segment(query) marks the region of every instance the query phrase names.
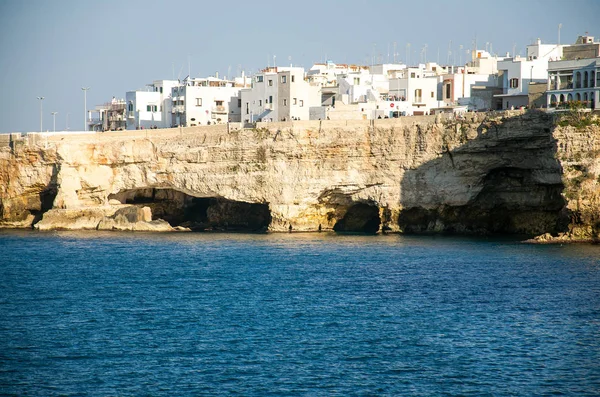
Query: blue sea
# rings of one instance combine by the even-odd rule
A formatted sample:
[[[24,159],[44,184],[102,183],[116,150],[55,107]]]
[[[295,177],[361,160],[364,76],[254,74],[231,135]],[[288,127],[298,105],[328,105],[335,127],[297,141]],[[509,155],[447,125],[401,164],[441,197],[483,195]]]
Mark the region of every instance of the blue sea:
[[[304,234],[129,233],[0,231],[0,395],[24,396],[515,396],[600,396],[600,245],[526,245],[513,240],[391,235],[363,236],[322,233]]]

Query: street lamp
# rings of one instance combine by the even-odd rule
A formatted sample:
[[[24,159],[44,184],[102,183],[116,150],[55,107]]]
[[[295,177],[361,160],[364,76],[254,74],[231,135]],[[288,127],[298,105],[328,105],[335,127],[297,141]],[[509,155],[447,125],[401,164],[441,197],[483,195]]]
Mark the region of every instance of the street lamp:
[[[81,87],[81,88],[84,92],[84,130],[82,131],[87,131],[87,91],[91,88],[89,87]]]
[[[56,132],[55,123],[55,117],[58,112],[51,112],[51,113],[53,117],[53,132]]]
[[[42,102],[45,98],[42,96],[36,98],[39,100],[40,100],[40,132],[43,132],[43,128],[42,119],[43,121],[42,112]]]

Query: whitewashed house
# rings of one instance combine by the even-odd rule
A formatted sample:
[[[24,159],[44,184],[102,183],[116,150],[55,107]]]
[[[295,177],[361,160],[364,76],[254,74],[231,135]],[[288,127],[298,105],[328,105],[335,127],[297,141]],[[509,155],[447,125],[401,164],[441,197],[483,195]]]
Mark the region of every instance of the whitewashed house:
[[[549,74],[547,94],[547,108],[555,108],[561,104],[574,101],[582,102],[585,107],[595,110],[600,109],[600,57],[585,59],[557,61],[549,63]]]
[[[304,69],[300,67],[269,67],[253,76],[251,87],[241,91],[242,122],[305,120],[310,120],[310,107],[321,107],[321,96],[320,87],[305,80]]]
[[[217,124],[229,122],[240,122],[241,106],[240,91],[243,87],[235,80],[220,79],[216,76],[214,77],[189,79],[182,84],[172,88],[171,98],[172,104],[172,116],[171,121],[173,126],[192,126]]]
[[[128,130],[132,130],[144,128],[167,128],[171,127],[171,99],[170,99],[172,87],[177,86],[180,82],[173,80],[157,80],[152,83],[147,85],[145,90],[130,91],[126,93],[126,108],[127,120],[126,125]]]
[[[498,71],[503,93],[495,96],[502,100],[502,108],[507,109],[528,106],[529,102],[529,83],[545,83],[548,78],[548,62],[552,60],[557,60],[561,59],[563,52],[563,46],[554,44],[542,44],[540,38],[535,43],[527,46],[527,52],[525,57],[515,56],[498,61]]]
[[[389,93],[387,107],[385,110],[389,117],[396,117],[406,115],[419,115],[430,114],[431,109],[441,107],[440,88],[441,77],[438,73],[444,69],[433,66],[420,65],[417,67],[410,67],[395,74],[395,77],[389,79]]]

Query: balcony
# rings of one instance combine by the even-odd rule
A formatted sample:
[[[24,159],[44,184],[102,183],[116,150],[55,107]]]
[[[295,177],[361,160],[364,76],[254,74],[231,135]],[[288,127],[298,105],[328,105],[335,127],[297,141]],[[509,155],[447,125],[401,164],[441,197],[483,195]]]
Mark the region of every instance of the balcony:
[[[228,112],[227,108],[224,106],[216,106],[212,107],[212,113],[217,114],[227,114]]]
[[[265,103],[264,108],[266,110],[273,110],[273,104],[271,103]]]

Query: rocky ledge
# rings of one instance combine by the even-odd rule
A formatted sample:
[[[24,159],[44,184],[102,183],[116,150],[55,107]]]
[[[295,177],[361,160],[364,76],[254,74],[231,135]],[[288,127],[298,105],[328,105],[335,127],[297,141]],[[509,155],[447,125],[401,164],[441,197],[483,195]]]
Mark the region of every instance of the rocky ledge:
[[[443,115],[367,121],[310,121],[260,124],[250,129],[235,124],[177,129],[115,132],[81,136],[11,135],[7,145],[0,148],[0,227],[34,227],[40,230],[53,229],[170,230],[181,228],[196,230],[293,231],[335,230],[339,232],[470,233],[476,234],[505,233],[562,236],[585,239],[596,239],[600,232],[600,123],[596,116],[554,115],[536,111],[469,113],[462,117]]]

